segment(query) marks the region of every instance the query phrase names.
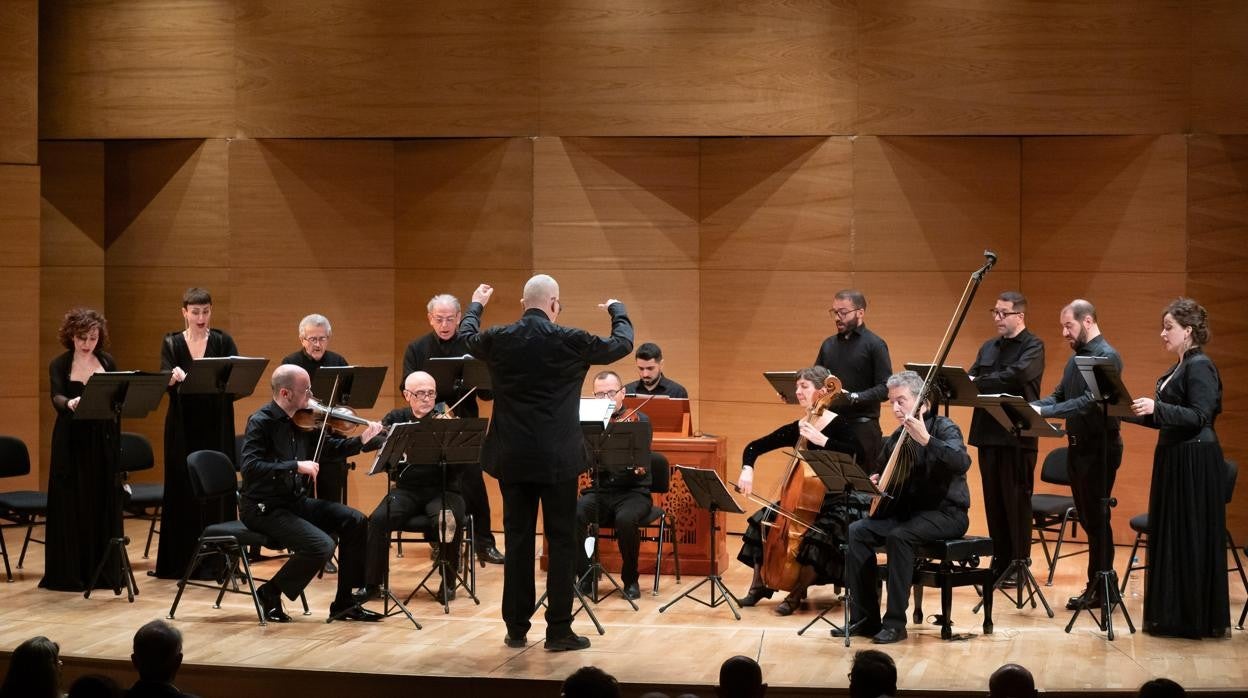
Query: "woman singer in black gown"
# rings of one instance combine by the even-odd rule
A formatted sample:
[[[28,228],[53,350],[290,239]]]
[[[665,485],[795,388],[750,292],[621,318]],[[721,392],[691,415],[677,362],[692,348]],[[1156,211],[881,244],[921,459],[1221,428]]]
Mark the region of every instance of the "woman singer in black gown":
[[[183,330],[166,334],[161,349],[161,370],[172,371],[169,388],[169,402],[164,431],[164,503],[161,514],[160,540],[155,574],[161,578],[176,579],[181,577],[194,552],[197,539],[205,525],[236,518],[233,502],[223,504],[220,510],[203,511],[192,495],[186,459],[191,452],[204,449],[220,451],[233,459],[235,452],[233,395],[216,394],[198,395],[180,395],[179,384],[185,379],[194,358],[227,357],[239,354],[235,342],[226,332],[210,327],[212,300],[208,290],[190,287],[183,296],[181,311],[187,327]]]
[[[114,420],[73,420],[86,384],[94,373],[116,370],[112,357],[103,351],[108,339],[106,319],[93,309],[76,308],[66,313],[58,333],[59,340],[68,351],[54,359],[49,366],[51,400],[57,413],[52,436],[45,544],[45,572],[39,586],[52,590],[80,592],[86,590],[92,574],[107,551],[109,539],[121,533],[121,492],[117,480],[116,464],[119,430]],[[97,587],[113,587],[116,570],[105,569],[97,583]]]
[[[1171,303],[1163,313],[1161,337],[1164,348],[1178,355],[1178,362],[1158,380],[1155,398],[1138,398],[1131,404],[1137,423],[1160,430],[1155,450],[1150,495],[1143,629],[1150,634],[1193,638],[1226,636],[1230,622],[1229,597],[1225,546],[1225,509],[1227,470],[1213,424],[1221,411],[1221,381],[1216,367],[1202,349],[1210,337],[1206,310],[1192,299],[1181,298]]]
[[[848,504],[844,501],[844,492],[827,492],[813,525],[823,533],[810,529],[804,534],[795,560],[802,565],[797,583],[775,610],[778,615],[789,616],[802,605],[811,584],[841,583],[844,561],[836,534],[843,531],[849,523],[862,517],[870,499],[855,492]],[[783,425],[771,433],[748,444],[744,450],[741,476],[738,480],[738,490],[749,496],[752,489],[754,463],[760,455],[774,450],[794,448],[800,436],[806,438],[810,450],[832,450],[853,455],[858,463],[868,462],[861,450],[852,423],[835,419],[835,414],[830,408],[812,424],[803,419]],[[755,571],[748,593],[739,599],[742,606],[752,606],[775,593],[765,585],[762,576],[764,541],[764,522],[770,522],[776,514],[763,507],[749,518],[738,560]],[[809,411],[822,394],[822,387],[830,372],[821,365],[798,370],[795,391],[800,405]]]

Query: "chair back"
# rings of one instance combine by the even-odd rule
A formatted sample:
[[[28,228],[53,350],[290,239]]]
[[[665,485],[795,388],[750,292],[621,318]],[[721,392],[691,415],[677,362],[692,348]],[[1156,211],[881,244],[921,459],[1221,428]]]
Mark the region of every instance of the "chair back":
[[[1063,446],[1054,449],[1045,458],[1042,465],[1041,480],[1046,483],[1070,486],[1071,482],[1068,469],[1067,456],[1068,447]]]
[[[245,434],[236,434],[234,444],[235,442],[234,465],[236,470],[241,472],[241,467],[243,460],[243,446],[245,439]]]
[[[237,486],[236,476],[233,465],[226,454],[211,450],[199,450],[188,455],[187,462],[192,492],[198,500],[214,500],[234,493]]]
[[[1225,503],[1229,505],[1232,500],[1234,490],[1237,480],[1237,465],[1235,461],[1228,459],[1224,461],[1226,472],[1226,480]]]
[[[19,437],[7,436],[0,436],[0,477],[14,477],[30,474],[30,463],[29,452],[25,443]]]
[[[670,465],[668,460],[664,454],[652,451],[650,461],[651,479],[650,492],[654,494],[665,494],[669,492],[670,488]]]
[[[132,472],[154,468],[154,456],[152,447],[149,440],[141,434],[130,432],[121,432],[121,445],[119,469],[124,472]]]

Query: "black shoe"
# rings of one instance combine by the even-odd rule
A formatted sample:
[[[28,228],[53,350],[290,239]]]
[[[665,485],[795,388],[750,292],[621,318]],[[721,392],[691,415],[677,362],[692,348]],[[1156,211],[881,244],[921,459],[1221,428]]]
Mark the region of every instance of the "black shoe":
[[[451,586],[447,592],[446,600],[451,601],[455,600],[457,595],[455,586]],[[439,602],[443,600],[443,595],[445,587],[445,584],[440,584],[436,593],[436,597]]]
[[[774,590],[764,587],[759,588],[751,588],[746,595],[738,599],[740,606],[745,607],[751,607],[757,605],[761,600],[770,598],[774,595]]]
[[[1101,608],[1103,604],[1103,600],[1100,594],[1086,590],[1083,594],[1069,598],[1066,605],[1066,610],[1090,609]]]
[[[384,619],[384,615],[361,607],[351,602],[335,602],[330,605],[329,611],[331,618],[348,621],[378,622]]]
[[[363,604],[382,597],[382,591],[380,585],[368,585],[362,588],[355,589],[352,594],[353,602],[357,604]]]
[[[494,546],[479,547],[477,551],[477,556],[482,563],[497,564],[502,564],[506,561],[504,555]]]
[[[641,595],[638,582],[634,582],[632,583],[626,584],[622,592],[623,597],[630,600],[639,599]]]
[[[339,571],[332,559],[325,563],[323,570],[325,574],[335,574]]]
[[[514,637],[508,633],[504,641],[506,646],[510,648],[521,649],[527,647],[527,638],[525,635],[521,635]]]
[[[577,587],[581,594],[588,597],[592,597],[597,589],[592,575],[587,575],[577,581]]]
[[[872,638],[872,644],[891,644],[906,639],[907,633],[906,628],[898,628],[882,627]]]
[[[855,623],[851,621],[851,626],[850,637],[873,637],[880,632],[881,626],[877,623],[860,623],[855,628]],[[833,637],[843,637],[843,634],[839,634],[834,628],[831,632]]]
[[[591,643],[587,637],[572,634],[570,635],[554,638],[547,638],[544,645],[545,649],[552,652],[567,651],[575,651],[589,648]]]
[[[282,609],[281,592],[275,587],[265,584],[256,589],[256,595],[259,600],[266,621],[276,623],[290,623],[293,619]]]
[[[804,599],[791,597],[787,597],[773,610],[777,615],[784,616],[788,616],[792,614],[803,606]]]

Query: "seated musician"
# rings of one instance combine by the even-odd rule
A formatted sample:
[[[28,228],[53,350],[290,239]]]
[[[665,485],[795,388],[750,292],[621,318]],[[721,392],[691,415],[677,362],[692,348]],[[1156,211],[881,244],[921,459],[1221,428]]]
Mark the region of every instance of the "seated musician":
[[[364,583],[364,548],[367,530],[363,513],[336,502],[311,498],[306,495],[320,468],[314,459],[320,431],[303,431],[291,420],[296,413],[307,406],[311,395],[309,374],[297,365],[280,365],[274,371],[271,379],[272,401],[251,415],[247,424],[242,451],[243,484],[240,505],[241,520],[249,528],[276,540],[293,554],[275,575],[256,591],[269,622],[290,622],[291,618],[282,609],[281,595],[294,600],[333,555],[337,535],[341,544],[337,594],[330,606],[330,615],[349,620],[378,621],[382,616],[358,607],[352,590]],[[326,437],[323,452],[344,457],[360,453],[363,443],[380,433],[382,425],[371,422],[359,438]]]
[[[847,522],[861,518],[867,499],[865,495],[854,494],[847,506],[842,491],[826,493],[814,525],[818,530],[809,529],[804,533],[796,559],[801,566],[798,578],[787,596],[776,608],[778,615],[789,616],[803,604],[809,585],[841,582],[843,572],[843,560],[835,534],[843,530]],[[771,433],[752,442],[745,447],[742,459],[742,472],[737,484],[740,491],[748,496],[752,492],[754,463],[761,454],[781,449],[793,449],[800,438],[806,439],[808,449],[837,451],[854,455],[857,463],[865,462],[864,454],[860,453],[852,422],[837,419],[833,410],[827,410],[809,422],[806,418],[785,424]],[[763,578],[765,536],[768,529],[765,524],[774,520],[776,513],[764,507],[749,518],[738,560],[754,569],[754,575],[748,593],[739,599],[742,606],[752,606],[774,594],[775,590],[767,586]],[[800,405],[808,411],[824,393],[823,384],[830,374],[823,366],[814,366],[797,371],[796,394]]]
[[[392,475],[397,485],[378,504],[369,517],[366,571],[366,584],[370,596],[374,596],[383,580],[387,568],[390,533],[421,512],[437,523],[441,512],[444,538],[450,545],[439,546],[439,554],[445,554],[451,571],[457,569],[462,532],[458,522],[465,518],[465,504],[460,491],[460,483],[457,470],[448,472],[445,505],[442,499],[442,474],[437,464],[404,462]],[[406,377],[402,393],[409,406],[390,411],[381,419],[384,426],[420,420],[438,413],[435,407],[437,388],[435,378],[423,371],[414,371]],[[456,596],[453,576],[445,598],[452,599]],[[382,446],[382,438],[377,438],[364,449],[373,450]],[[436,595],[442,599],[443,591],[441,587]],[[444,573],[443,588],[448,583]]]
[[[613,528],[622,560],[621,579],[624,586],[623,595],[630,600],[640,598],[638,562],[640,547],[639,527],[651,510],[651,470],[648,464],[631,470],[602,474],[582,493],[577,504],[578,540],[584,540],[589,534],[589,526],[594,523]],[[614,371],[602,371],[595,376],[593,382],[594,397],[615,400],[618,406],[612,418],[613,422],[627,416],[636,421],[649,421],[644,413],[627,411],[623,407],[624,394],[620,377]],[[584,546],[579,546],[577,577],[581,580],[590,565]],[[592,593],[593,579],[582,579],[582,593]]]
[[[906,638],[906,614],[914,573],[915,549],[924,543],[962,537],[967,530],[970,499],[966,476],[971,462],[959,427],[949,418],[926,412],[930,405],[924,401],[919,417],[911,416],[923,388],[923,378],[909,370],[892,375],[887,382],[889,404],[900,425],[885,442],[880,461],[887,461],[904,428],[908,435],[909,454],[899,454],[911,461],[909,476],[885,487],[887,496],[874,516],[854,523],[849,527],[846,583],[851,595],[851,626],[853,635],[872,637],[875,644],[893,643]],[[876,550],[882,546],[888,554],[887,607],[881,623],[878,594]]]

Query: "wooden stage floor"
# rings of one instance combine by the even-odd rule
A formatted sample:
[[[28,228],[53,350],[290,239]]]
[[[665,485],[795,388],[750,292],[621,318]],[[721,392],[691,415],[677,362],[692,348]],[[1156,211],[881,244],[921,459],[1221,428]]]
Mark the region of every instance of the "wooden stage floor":
[[[776,599],[745,611],[738,623],[724,606],[713,609],[685,600],[661,615],[657,608],[699,579],[664,577],[658,598],[645,589],[637,613],[615,595],[596,607],[607,634],[599,636],[582,614],[575,627],[594,642],[589,651],[550,654],[541,648],[544,621],[537,617],[526,650],[507,649],[502,642],[505,632],[499,613],[503,569],[492,565],[478,572],[479,607],[463,597],[453,603],[448,616],[427,595],[410,606],[425,629],[417,631],[402,617],[375,624],[323,622],[334,585],[332,577],[314,581],[307,591],[314,614],[287,625],[258,626],[249,598],[229,594],[220,610],[213,610],[211,591],[188,590],[175,622],[185,636],[184,689],[210,696],[224,665],[246,674],[275,670],[423,677],[556,681],[584,664],[594,664],[617,676],[636,696],[643,685],[684,686],[709,696],[722,660],[737,653],[757,658],[775,694],[812,695],[811,689],[844,689],[853,652],[873,645],[857,638],[850,649],[819,627],[800,637],[795,632],[835,599],[831,587],[815,588],[812,607],[786,619],[773,614]],[[1040,688],[1050,693],[1128,692],[1152,677],[1171,677],[1189,688],[1228,693],[1248,688],[1248,635],[1240,629],[1224,640],[1186,641],[1127,634],[1120,615],[1115,619],[1120,634],[1112,643],[1083,615],[1070,635],[1063,631],[1070,614],[1060,607],[1077,590],[1082,557],[1062,560],[1055,586],[1043,588],[1057,615],[1049,620],[1041,609],[1015,610],[1002,596],[997,596],[994,635],[981,635],[970,588],[955,591],[955,631],[973,635],[965,640],[942,641],[937,627],[911,625],[909,640],[883,648],[897,660],[900,690],[959,693],[984,691],[989,673],[1004,662],[1018,662],[1032,669]],[[121,672],[128,658],[133,631],[146,621],[167,616],[176,584],[146,576],[155,561],[142,559],[143,522],[130,521],[131,555],[142,592],[133,605],[105,590],[86,600],[81,595],[38,590],[43,550],[36,544],[13,584],[0,583],[0,651],[9,651],[28,637],[43,634],[59,642],[66,659]],[[412,545],[405,559],[393,559],[392,576],[405,593],[429,567],[427,547]],[[741,593],[748,583],[748,571],[734,561],[725,575],[731,589]],[[1233,622],[1237,619],[1246,595],[1236,576],[1231,578]],[[1128,592],[1128,609],[1138,623],[1142,601]],[[503,681],[511,695],[529,694],[522,681]],[[939,608],[938,594],[929,589],[924,609],[930,614]],[[7,533],[14,564],[21,540],[11,528]],[[271,573],[276,563],[262,563],[259,574]],[[459,696],[486,695],[489,691],[465,690]],[[730,536],[729,547],[734,553],[740,541]]]

